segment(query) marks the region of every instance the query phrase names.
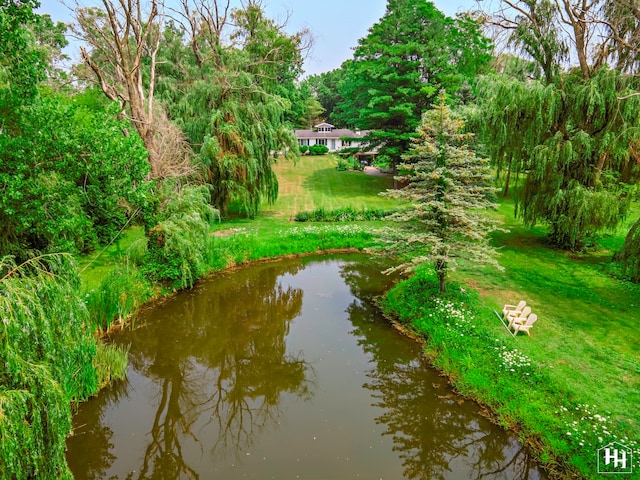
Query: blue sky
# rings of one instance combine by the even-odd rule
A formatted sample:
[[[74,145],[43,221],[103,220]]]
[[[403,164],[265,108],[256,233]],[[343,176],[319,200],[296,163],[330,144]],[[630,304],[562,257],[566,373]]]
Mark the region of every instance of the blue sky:
[[[289,15],[289,20],[287,30],[291,33],[307,28],[311,31],[314,38],[314,47],[306,58],[304,66],[305,74],[312,75],[338,68],[342,62],[352,57],[352,48],[356,46],[359,39],[367,35],[368,29],[384,15],[387,0],[263,0],[263,6],[270,17],[282,21]],[[456,12],[477,8],[476,0],[434,0],[435,6],[448,16],[454,16]],[[41,12],[50,14],[54,20],[68,22],[72,21],[68,10],[59,0],[41,0]],[[77,45],[71,45],[68,54],[77,61],[79,48]],[[97,0],[79,0],[79,4],[100,4]]]

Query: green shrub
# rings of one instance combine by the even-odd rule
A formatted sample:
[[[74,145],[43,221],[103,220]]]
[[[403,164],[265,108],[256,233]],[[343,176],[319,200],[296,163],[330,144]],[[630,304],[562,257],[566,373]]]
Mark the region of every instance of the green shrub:
[[[311,212],[300,212],[295,215],[294,220],[298,222],[305,222],[309,221],[322,222],[337,222],[360,221],[364,221],[381,220],[397,210],[375,209],[367,209],[357,210],[349,207],[333,210],[327,210],[319,208]]]
[[[388,169],[392,167],[392,160],[390,156],[383,154],[379,154],[381,155],[377,155],[373,163],[374,165],[382,170]]]
[[[159,215],[161,221],[149,231],[148,252],[144,259],[143,270],[152,280],[169,283],[172,288],[183,288],[191,286],[196,280],[210,269],[212,245],[209,229],[211,222],[220,215],[209,203],[210,197],[208,188],[204,186],[186,186],[170,195]]]
[[[327,146],[323,145],[313,145],[309,147],[309,153],[314,156],[321,155],[328,153],[329,149]]]
[[[0,200],[0,255],[11,254],[22,260],[28,259],[27,250],[37,250],[43,252],[89,252],[99,243],[111,241],[125,224],[152,186],[145,179],[149,171],[148,154],[142,141],[135,131],[126,137],[121,132],[128,124],[127,119],[117,120],[117,104],[104,108],[96,104],[89,109],[81,103],[85,93],[74,98],[43,91],[38,100],[21,110],[12,121],[16,125],[0,134],[0,182],[2,189]]]
[[[114,322],[126,318],[136,310],[139,305],[150,298],[153,294],[153,288],[140,269],[138,269],[127,260],[118,265],[103,279],[98,288],[86,294],[86,301],[94,329],[108,330]]]
[[[309,151],[309,147],[307,146],[299,146],[299,150],[301,154],[305,154],[306,153]]]
[[[357,158],[353,157],[348,157],[347,162],[349,168],[356,171],[362,171],[364,168],[364,166]]]

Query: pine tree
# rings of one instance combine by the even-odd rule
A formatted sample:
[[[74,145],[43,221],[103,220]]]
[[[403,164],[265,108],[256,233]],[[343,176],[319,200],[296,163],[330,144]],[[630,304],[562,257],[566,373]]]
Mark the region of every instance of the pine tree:
[[[335,122],[371,131],[368,140],[395,163],[409,147],[421,120],[421,115],[431,104],[440,89],[446,89],[453,94],[467,79],[472,78],[485,67],[489,59],[490,42],[481,35],[476,22],[469,18],[449,19],[430,2],[425,0],[389,0],[385,15],[371,27],[367,36],[360,40],[352,61],[344,62],[343,80],[340,84],[340,100],[332,116]]]
[[[442,93],[436,106],[424,114],[422,124],[418,130],[418,137],[410,151],[402,157],[404,162],[398,167],[402,173],[398,179],[407,184],[405,188],[387,191],[389,197],[405,199],[412,203],[412,208],[395,214],[391,218],[401,224],[401,229],[387,232],[391,251],[412,255],[411,261],[400,266],[404,270],[411,270],[417,263],[432,262],[439,280],[441,291],[445,291],[445,285],[448,272],[455,267],[458,258],[465,258],[480,263],[490,264],[501,268],[495,259],[495,251],[488,243],[488,234],[497,229],[496,222],[487,216],[486,210],[493,207],[491,200],[495,193],[495,188],[491,186],[491,175],[488,160],[479,157],[467,146],[474,135],[464,132],[465,121],[446,106],[446,94]]]

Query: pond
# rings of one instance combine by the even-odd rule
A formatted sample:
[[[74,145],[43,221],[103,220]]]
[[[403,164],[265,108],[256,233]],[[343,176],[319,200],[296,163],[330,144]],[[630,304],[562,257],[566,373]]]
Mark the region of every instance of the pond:
[[[114,334],[112,342],[131,346],[127,380],[101,392],[96,398],[82,404],[74,418],[74,434],[68,438],[67,460],[76,479],[359,479],[546,479],[515,435],[492,424],[483,415],[480,405],[456,395],[422,355],[420,346],[391,327],[375,308],[375,298],[391,286],[393,279],[381,274],[381,262],[358,254],[329,257],[313,257],[258,264],[211,277],[194,287],[144,310],[135,318],[135,328]]]

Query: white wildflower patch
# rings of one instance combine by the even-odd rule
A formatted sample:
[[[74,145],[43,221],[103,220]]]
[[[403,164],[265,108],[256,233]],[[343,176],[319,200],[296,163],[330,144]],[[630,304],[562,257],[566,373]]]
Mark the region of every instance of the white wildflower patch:
[[[511,349],[504,345],[501,347],[493,347],[498,353],[498,357],[503,369],[513,372],[521,370],[526,370],[521,374],[529,376],[532,363],[530,358],[523,353],[516,349]]]
[[[632,450],[633,454],[634,464],[637,464],[640,454],[640,445],[637,440],[633,440],[626,436],[621,437],[615,434],[610,415],[604,415],[597,413],[594,406],[587,404],[578,404],[577,406],[570,408],[563,406],[558,410],[555,413],[566,419],[566,429],[565,436],[573,442],[576,442],[579,448],[587,448],[594,451],[611,442],[616,442]]]
[[[323,226],[309,225],[301,227],[294,227],[280,232],[282,236],[287,236],[295,238],[302,238],[314,236],[323,236],[327,234],[335,233],[347,237],[354,237],[366,232],[364,228],[358,225],[350,225],[333,225]]]
[[[473,315],[471,311],[466,308],[464,304],[454,304],[453,302],[437,298],[433,298],[432,311],[427,315],[431,318],[438,318],[445,322],[448,330],[456,332],[463,336],[466,333],[472,333],[476,327],[473,321]]]

